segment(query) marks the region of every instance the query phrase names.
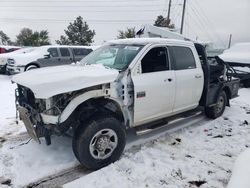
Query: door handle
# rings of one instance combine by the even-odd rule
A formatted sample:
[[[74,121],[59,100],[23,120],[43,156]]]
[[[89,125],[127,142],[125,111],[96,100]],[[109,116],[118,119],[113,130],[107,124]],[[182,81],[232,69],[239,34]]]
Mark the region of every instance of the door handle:
[[[164,79],[164,82],[168,82],[166,81],[170,82],[174,79],[171,78],[166,78],[168,79]]]
[[[200,75],[195,75],[195,78],[200,79],[198,78],[202,78],[202,76]]]

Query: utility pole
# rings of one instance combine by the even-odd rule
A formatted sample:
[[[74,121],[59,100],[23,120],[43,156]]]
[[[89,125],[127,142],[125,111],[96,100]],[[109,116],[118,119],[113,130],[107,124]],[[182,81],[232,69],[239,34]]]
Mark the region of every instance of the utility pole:
[[[228,48],[230,48],[231,47],[232,35],[233,34],[230,34],[229,39]]]
[[[184,0],[183,7],[182,15],[181,26],[180,34],[183,34],[184,21],[185,15],[186,4],[186,0]]]
[[[167,19],[169,20],[170,19],[171,5],[171,1],[173,0],[169,0],[168,11]]]

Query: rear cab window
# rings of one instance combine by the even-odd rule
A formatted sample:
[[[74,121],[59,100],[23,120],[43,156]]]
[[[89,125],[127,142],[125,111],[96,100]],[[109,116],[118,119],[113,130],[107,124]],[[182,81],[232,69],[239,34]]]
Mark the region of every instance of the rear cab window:
[[[192,50],[188,47],[176,46],[172,46],[171,48],[174,60],[173,65],[174,69],[177,70],[195,69],[196,67],[196,63]]]
[[[80,48],[73,48],[73,52],[74,56],[85,56],[89,54],[89,53],[93,51],[92,49]]]

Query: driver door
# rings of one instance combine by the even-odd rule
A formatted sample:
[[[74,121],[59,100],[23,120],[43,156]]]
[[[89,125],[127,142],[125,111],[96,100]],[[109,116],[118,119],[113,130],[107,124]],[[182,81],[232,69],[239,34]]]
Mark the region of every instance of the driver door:
[[[158,46],[150,49],[144,56],[140,61],[141,71],[137,74],[132,77],[135,92],[134,97],[134,126],[149,122],[155,120],[168,116],[173,112],[173,108],[175,95],[175,72],[172,70],[170,70],[170,66],[168,51],[165,46]]]
[[[46,55],[42,58],[38,59],[38,61],[41,67],[53,66],[57,65],[58,60],[59,62],[60,57],[58,51],[58,49],[53,47],[54,48],[50,48],[46,51],[49,53],[45,54]]]

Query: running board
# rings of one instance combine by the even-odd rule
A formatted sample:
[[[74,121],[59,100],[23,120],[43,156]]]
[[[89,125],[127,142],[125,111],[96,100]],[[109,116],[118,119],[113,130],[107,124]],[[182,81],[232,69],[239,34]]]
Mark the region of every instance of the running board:
[[[151,132],[173,124],[187,119],[192,118],[198,115],[202,114],[202,111],[195,111],[197,112],[192,112],[188,115],[187,113],[182,115],[183,116],[173,116],[176,118],[170,118],[167,120],[166,118],[152,123],[140,126],[137,128],[135,128],[136,132],[137,135],[139,136],[150,133]]]

